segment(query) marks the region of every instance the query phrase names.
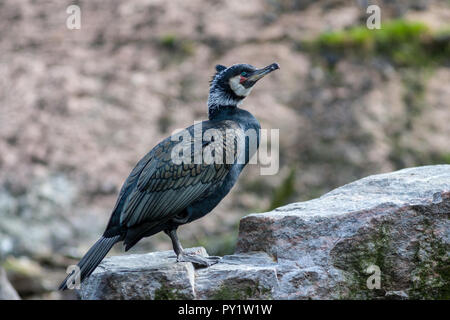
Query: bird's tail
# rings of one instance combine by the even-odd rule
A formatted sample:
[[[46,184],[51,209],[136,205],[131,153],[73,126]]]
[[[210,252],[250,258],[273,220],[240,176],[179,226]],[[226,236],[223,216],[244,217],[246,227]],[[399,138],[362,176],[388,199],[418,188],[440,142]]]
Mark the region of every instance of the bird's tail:
[[[110,238],[102,237],[95,243],[77,264],[78,268],[73,271],[66,278],[59,286],[59,290],[65,290],[69,287],[67,286],[72,283],[76,277],[79,277],[80,283],[93,272],[98,265],[114,245],[116,243],[121,240],[120,235],[115,236]]]

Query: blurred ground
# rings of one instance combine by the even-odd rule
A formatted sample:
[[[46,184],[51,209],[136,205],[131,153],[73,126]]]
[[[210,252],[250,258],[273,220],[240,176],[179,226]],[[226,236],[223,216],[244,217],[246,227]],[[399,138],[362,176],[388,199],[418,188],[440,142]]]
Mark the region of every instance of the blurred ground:
[[[277,61],[282,69],[260,83],[243,105],[260,120],[263,128],[280,130],[280,172],[275,176],[260,176],[258,166],[248,167],[229,196],[207,217],[181,229],[180,237],[187,247],[195,244],[207,246],[211,254],[224,254],[233,251],[238,220],[241,216],[287,203],[316,197],[331,189],[367,175],[423,164],[450,163],[450,73],[449,54],[450,6],[448,1],[310,1],[306,0],[184,1],[135,0],[131,1],[28,1],[7,0],[0,3],[0,260],[20,295],[26,298],[63,298],[52,290],[63,277],[65,267],[81,256],[103,231],[121,185],[137,161],[159,141],[177,128],[182,128],[207,117],[206,103],[209,82],[216,64],[249,63],[259,67]],[[366,4],[380,4],[383,22],[396,21],[377,37],[365,29]],[[158,235],[139,244],[132,252],[166,249],[171,247],[166,235]],[[77,3],[81,8],[81,30],[66,29],[66,7]]]

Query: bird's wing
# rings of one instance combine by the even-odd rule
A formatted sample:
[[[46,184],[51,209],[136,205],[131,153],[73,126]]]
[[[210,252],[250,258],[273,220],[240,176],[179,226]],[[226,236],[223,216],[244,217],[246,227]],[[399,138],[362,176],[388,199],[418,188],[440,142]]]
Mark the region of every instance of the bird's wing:
[[[202,134],[198,137],[194,134],[191,138],[189,146],[196,141],[203,147],[189,152],[190,163],[173,163],[172,158],[172,153],[178,142],[167,139],[155,148],[153,155],[145,165],[132,192],[128,196],[120,217],[120,224],[129,227],[145,222],[169,219],[194,202],[202,198],[215,185],[221,184],[240,154],[239,144],[244,133],[238,124],[229,120],[214,123],[214,129],[221,133],[223,138],[207,142],[203,141]],[[205,156],[205,151],[209,151],[213,148],[224,153],[227,158],[220,158],[225,160],[220,163],[207,161],[203,155],[201,163],[194,163],[199,152]]]

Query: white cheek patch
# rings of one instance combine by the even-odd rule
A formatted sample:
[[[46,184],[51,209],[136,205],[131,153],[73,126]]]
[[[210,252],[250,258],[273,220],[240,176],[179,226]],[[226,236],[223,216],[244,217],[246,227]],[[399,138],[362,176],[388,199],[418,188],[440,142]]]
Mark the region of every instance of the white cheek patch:
[[[248,96],[252,89],[252,87],[248,88],[246,88],[241,84],[240,83],[240,75],[234,77],[229,80],[229,84],[231,88],[237,96],[241,96],[245,97]]]

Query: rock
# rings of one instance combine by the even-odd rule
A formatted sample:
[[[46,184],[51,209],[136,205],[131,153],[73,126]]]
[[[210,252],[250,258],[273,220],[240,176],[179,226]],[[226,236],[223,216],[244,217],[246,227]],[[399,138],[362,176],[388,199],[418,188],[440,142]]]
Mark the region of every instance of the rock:
[[[82,284],[81,289],[81,299],[182,299],[191,299],[195,297],[194,288],[194,269],[192,264],[184,262],[175,264],[176,260],[175,254],[171,251],[166,251],[146,254],[118,256],[108,258],[104,260],[89,278],[86,284]],[[189,249],[190,252],[194,251],[205,256],[206,251],[202,248]]]
[[[278,285],[277,274],[274,261],[265,253],[250,253],[237,255],[225,256],[219,263],[207,268],[197,270],[195,274],[195,290],[197,299],[216,299],[220,300],[237,299],[267,299],[272,297],[274,291],[278,289]]]
[[[15,195],[0,187],[0,211],[2,215],[2,226],[0,230],[0,257],[11,255],[17,256],[21,255],[34,256],[42,254],[51,255],[60,247],[76,236],[76,230],[68,223],[70,219],[71,207],[76,197],[77,192],[75,186],[65,176],[57,175],[36,180],[30,183],[26,193],[19,195]]]
[[[247,215],[241,221],[236,253],[225,257],[217,264],[210,267],[196,270],[190,263],[177,263],[173,251],[157,252],[148,254],[111,257],[104,261],[82,286],[81,295],[82,299],[176,299],[180,298],[197,299],[357,299],[430,299],[449,298],[450,196],[450,164],[405,169],[395,172],[367,177],[339,188],[314,200],[291,204],[266,213]],[[190,248],[206,256],[204,248]]]
[[[7,278],[6,273],[4,269],[0,267],[0,300],[19,300],[20,298],[16,291],[10,283]]]
[[[153,253],[110,257],[105,259],[81,287],[80,294],[81,298],[86,300],[101,299],[229,299],[262,298],[270,297],[272,291],[277,285],[276,271],[272,260],[264,253],[254,253],[224,257],[221,262],[209,268],[195,270],[192,264],[184,262],[176,263],[176,258],[173,250]],[[189,252],[207,256],[206,250],[202,247],[185,249]]]
[[[36,295],[48,293],[52,291],[58,283],[54,281],[56,277],[61,277],[60,273],[53,270],[52,271],[48,271],[39,264],[38,261],[33,260],[28,257],[24,256],[17,258],[11,256],[1,263],[7,274],[10,282],[23,299],[29,299]]]
[[[410,297],[403,291],[387,291],[385,295],[386,299],[395,300],[406,300]]]
[[[406,169],[395,172],[367,177],[334,190],[317,199],[288,205],[267,213],[248,215],[241,220],[237,252],[263,251],[278,260],[277,270],[280,283],[275,297],[293,299],[382,298],[389,292],[402,291],[411,298],[449,298],[450,197],[450,165],[438,165]],[[376,269],[380,271],[380,289],[369,290],[367,284],[369,276],[376,275]]]

